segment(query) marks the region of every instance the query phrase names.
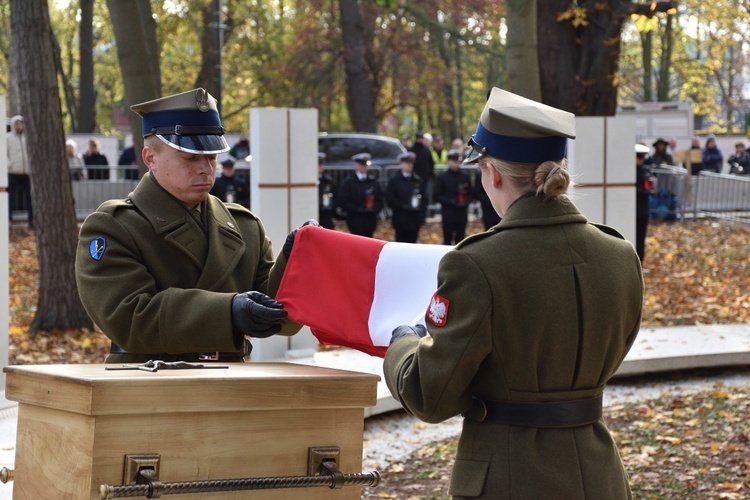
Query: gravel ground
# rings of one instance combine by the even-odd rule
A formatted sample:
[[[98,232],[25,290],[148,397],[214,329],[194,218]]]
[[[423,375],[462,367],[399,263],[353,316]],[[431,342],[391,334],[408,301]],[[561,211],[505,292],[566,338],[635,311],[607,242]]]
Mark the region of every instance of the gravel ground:
[[[405,460],[409,455],[432,442],[449,438],[460,433],[462,421],[461,417],[454,417],[439,424],[427,424],[402,411],[397,411],[368,418],[365,422],[363,460],[363,471],[378,470],[387,470],[391,464]],[[750,366],[744,369],[710,370],[683,372],[658,376],[617,379],[611,381],[604,394],[604,406],[608,407],[628,402],[636,402],[650,399],[665,393],[674,395],[694,393],[699,391],[722,386],[750,386]]]

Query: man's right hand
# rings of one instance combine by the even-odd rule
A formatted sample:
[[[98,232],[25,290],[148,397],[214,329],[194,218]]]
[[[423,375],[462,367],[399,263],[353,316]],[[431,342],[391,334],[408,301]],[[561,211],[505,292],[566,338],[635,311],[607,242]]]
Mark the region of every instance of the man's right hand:
[[[267,338],[281,331],[280,322],[289,314],[283,309],[283,305],[265,294],[255,291],[251,291],[237,294],[232,301],[232,323],[235,330],[244,335],[259,338]]]

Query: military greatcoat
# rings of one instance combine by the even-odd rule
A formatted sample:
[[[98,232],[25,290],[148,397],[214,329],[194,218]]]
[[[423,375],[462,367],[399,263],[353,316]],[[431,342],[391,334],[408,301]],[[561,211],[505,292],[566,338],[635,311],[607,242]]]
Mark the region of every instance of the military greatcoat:
[[[539,402],[580,400],[600,395],[628,352],[639,330],[643,295],[641,264],[631,244],[610,228],[590,224],[569,199],[548,200],[541,196],[527,195],[513,203],[499,224],[488,231],[468,238],[443,257],[439,266],[438,289],[426,317],[429,335],[422,339],[413,334],[396,340],[387,351],[383,369],[390,391],[410,413],[427,422],[439,422],[469,410],[473,397],[489,400]],[[456,498],[519,499],[630,499],[628,483],[617,449],[602,417],[596,423],[573,427],[541,428],[464,420],[449,492]]]
[[[154,358],[154,353],[238,352],[242,337],[234,334],[231,319],[231,303],[235,293],[252,290],[273,294],[278,286],[286,261],[282,252],[274,264],[272,247],[259,218],[241,205],[224,203],[211,195],[202,206],[206,213],[197,218],[190,214],[187,208],[163,188],[147,173],[127,199],[107,201],[86,218],[81,228],[76,258],[76,279],[82,303],[92,319],[109,338],[130,354],[110,354],[106,362],[143,362]],[[300,327],[288,323],[282,333],[294,334]]]

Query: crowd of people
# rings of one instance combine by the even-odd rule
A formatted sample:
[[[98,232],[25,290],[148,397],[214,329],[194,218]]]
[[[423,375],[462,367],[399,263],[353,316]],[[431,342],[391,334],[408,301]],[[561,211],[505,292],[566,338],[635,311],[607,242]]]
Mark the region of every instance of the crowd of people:
[[[722,173],[723,169],[724,156],[717,144],[716,135],[708,134],[702,147],[698,137],[692,137],[689,151],[700,151],[700,161],[690,161],[689,165],[692,175],[696,175],[703,171]],[[683,166],[688,167],[688,161],[676,161],[675,156],[677,149],[677,142],[675,138],[658,138],[652,145],[652,152],[646,155],[646,164],[655,167],[663,165],[672,166]],[[740,140],[735,143],[735,151],[727,159],[728,173],[738,175],[750,175],[750,152],[748,152],[744,141]]]
[[[384,206],[389,208],[396,242],[416,243],[420,229],[426,221],[432,206],[441,217],[444,245],[455,245],[464,239],[468,222],[469,207],[474,202],[479,202],[485,229],[489,229],[501,220],[491,206],[477,174],[474,179],[460,166],[467,152],[467,146],[460,138],[451,142],[451,149],[445,149],[443,140],[440,136],[418,131],[412,143],[410,134],[402,137],[402,144],[408,151],[398,156],[399,168],[383,185],[369,169],[372,156],[368,153],[358,153],[351,158],[353,171],[337,185],[333,177],[325,169],[326,154],[318,153],[318,178],[320,222],[323,227],[334,229],[336,219],[344,220],[351,234],[372,237],[376,228],[379,214]]]

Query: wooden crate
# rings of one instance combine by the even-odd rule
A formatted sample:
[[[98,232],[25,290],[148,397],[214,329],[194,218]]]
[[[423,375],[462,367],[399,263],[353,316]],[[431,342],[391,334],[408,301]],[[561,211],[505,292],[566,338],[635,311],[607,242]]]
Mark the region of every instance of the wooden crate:
[[[339,469],[345,473],[361,473],[364,408],[376,404],[377,375],[286,363],[227,364],[227,369],[162,370],[155,372],[105,370],[105,365],[47,365],[6,367],[6,397],[19,403],[14,489],[14,499],[98,499],[100,484],[121,485],[126,454],[159,453],[159,480],[164,482],[307,475],[309,447],[336,446],[340,448]],[[239,499],[359,499],[362,491],[358,485],[336,490],[323,487],[198,494],[170,495],[164,498]]]

